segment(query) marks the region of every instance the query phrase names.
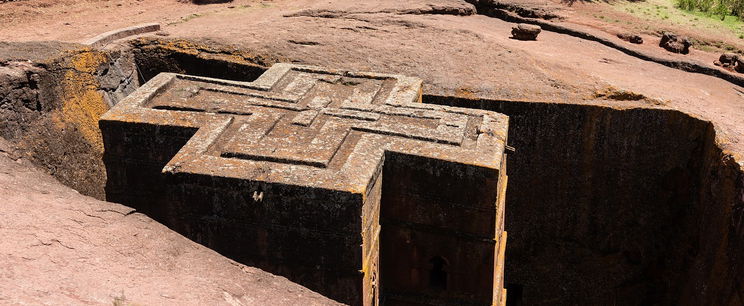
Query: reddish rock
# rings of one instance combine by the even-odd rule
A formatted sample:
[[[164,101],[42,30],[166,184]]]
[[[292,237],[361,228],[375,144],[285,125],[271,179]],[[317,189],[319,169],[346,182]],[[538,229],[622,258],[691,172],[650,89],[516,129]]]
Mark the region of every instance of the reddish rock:
[[[536,40],[538,35],[541,31],[541,27],[536,25],[524,24],[520,23],[512,28],[512,38],[520,40]]]
[[[642,44],[644,39],[640,36],[635,34],[624,33],[620,33],[622,34],[617,34],[617,37],[625,41],[636,44]]]
[[[729,68],[729,69],[733,68],[738,65],[737,64],[739,57],[737,54],[733,53],[725,53],[720,56],[718,60],[714,62],[714,65],[723,67],[724,68]]]
[[[689,53],[689,48],[692,44],[688,37],[683,36],[679,36],[675,34],[666,32],[662,37],[659,46],[669,51],[674,53],[687,54]]]
[[[736,71],[740,73],[744,73],[744,58],[740,57],[737,57],[735,66],[734,67],[735,71]]]
[[[333,305],[337,303],[290,281],[258,269],[239,264],[180,235],[129,207],[100,201],[79,194],[21,160],[13,161],[13,154],[0,153],[0,237],[0,304],[45,304],[76,305],[82,304],[149,305]],[[7,151],[10,145],[0,138],[0,151]]]

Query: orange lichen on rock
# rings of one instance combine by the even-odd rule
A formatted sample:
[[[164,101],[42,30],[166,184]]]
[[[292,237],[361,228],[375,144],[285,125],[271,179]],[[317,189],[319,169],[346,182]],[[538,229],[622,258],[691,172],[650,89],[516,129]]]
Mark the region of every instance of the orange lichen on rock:
[[[464,87],[460,87],[456,89],[456,96],[464,98],[473,99],[474,99],[478,98],[476,93],[478,92],[470,88]]]
[[[109,108],[102,94],[99,90],[99,82],[94,75],[99,67],[108,61],[106,54],[88,49],[84,49],[72,55],[69,62],[65,63],[67,69],[62,80],[61,89],[62,103],[61,122],[73,125],[80,133],[84,139],[100,152],[104,151],[101,135],[98,129],[98,120]]]
[[[659,106],[663,105],[667,105],[670,101],[665,101],[658,99],[648,97],[642,94],[636,93],[632,91],[625,90],[616,88],[611,86],[609,86],[603,89],[595,91],[592,98],[597,99],[611,100],[620,101],[642,101],[650,104]]]

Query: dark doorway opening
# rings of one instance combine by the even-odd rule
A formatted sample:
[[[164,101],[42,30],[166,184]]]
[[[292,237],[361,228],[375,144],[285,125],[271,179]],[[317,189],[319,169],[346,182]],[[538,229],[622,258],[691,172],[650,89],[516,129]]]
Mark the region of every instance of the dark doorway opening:
[[[447,271],[446,273],[447,260],[440,256],[436,256],[430,259],[430,263],[432,267],[430,271],[429,285],[432,289],[442,291],[447,289]]]

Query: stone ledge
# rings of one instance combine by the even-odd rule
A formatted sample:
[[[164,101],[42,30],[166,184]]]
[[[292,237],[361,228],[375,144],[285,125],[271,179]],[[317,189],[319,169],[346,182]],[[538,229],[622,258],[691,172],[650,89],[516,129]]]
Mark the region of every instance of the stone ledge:
[[[159,31],[161,27],[159,23],[147,23],[110,31],[106,32],[82,42],[83,44],[99,48],[104,46],[116,40],[125,38],[131,36],[152,32]]]

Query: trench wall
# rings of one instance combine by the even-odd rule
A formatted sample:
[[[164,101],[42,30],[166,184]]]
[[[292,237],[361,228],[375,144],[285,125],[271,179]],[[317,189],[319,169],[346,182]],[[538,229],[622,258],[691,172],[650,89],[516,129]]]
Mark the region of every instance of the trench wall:
[[[64,184],[77,190],[81,193],[101,199],[105,197],[104,188],[106,177],[102,161],[103,145],[100,132],[97,127],[97,121],[110,107],[137,87],[134,68],[130,57],[120,52],[102,52],[76,45],[71,45],[52,55],[38,56],[34,50],[49,47],[42,43],[20,43],[10,48],[28,51],[27,57],[36,57],[32,61],[20,56],[0,61],[0,136],[14,144],[18,153],[16,157],[28,159]],[[8,53],[0,52],[1,58]],[[9,46],[0,46],[1,51]]]
[[[202,44],[184,40],[163,40],[148,38],[141,38],[131,42],[132,52],[139,70],[140,81],[144,84],[148,80],[163,72],[170,72],[241,81],[255,81],[268,67],[282,60],[268,55],[258,54],[219,45]]]
[[[618,109],[596,106],[460,99],[451,97],[425,96],[423,102],[499,111],[510,116],[510,143],[516,150],[509,158],[509,183],[507,193],[506,227],[510,236],[507,252],[506,283],[514,292],[511,303],[530,305],[597,305],[606,304],[629,305],[651,304],[670,305],[739,305],[743,302],[741,281],[744,249],[741,220],[744,207],[744,185],[741,167],[717,147],[713,125],[674,110],[648,109]]]
[[[591,304],[744,305],[744,177],[741,167],[733,157],[721,151],[716,143],[714,127],[709,123],[672,110],[650,109],[616,109],[599,106],[463,99],[454,97],[424,96],[424,102],[499,111],[510,116],[510,145],[517,149],[510,157],[506,226],[509,233],[506,274],[511,304],[540,305]],[[188,42],[156,42],[135,41],[131,53],[103,52],[76,48],[48,60],[35,60],[31,64],[0,59],[0,135],[18,146],[19,157],[29,159],[67,185],[85,194],[102,198],[106,178],[96,120],[110,106],[157,73],[167,71],[248,81],[257,78],[275,59],[224,49],[211,49]]]

